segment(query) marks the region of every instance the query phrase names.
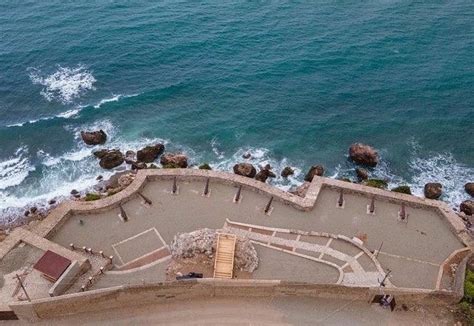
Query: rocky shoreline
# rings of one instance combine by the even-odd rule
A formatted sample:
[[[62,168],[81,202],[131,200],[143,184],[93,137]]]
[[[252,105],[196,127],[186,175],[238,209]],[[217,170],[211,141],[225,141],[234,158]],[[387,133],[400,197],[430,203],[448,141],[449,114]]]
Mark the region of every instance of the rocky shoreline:
[[[72,189],[69,197],[50,199],[47,204],[25,207],[23,216],[12,216],[6,224],[0,227],[3,233],[15,227],[27,225],[43,219],[48,215],[49,211],[55,208],[62,199],[85,201],[91,201],[110,196],[119,192],[131,184],[137,171],[141,169],[174,168],[189,168],[212,169],[210,165],[206,163],[199,165],[190,165],[188,157],[182,153],[166,153],[164,144],[159,143],[146,146],[136,152],[129,150],[124,153],[117,149],[101,149],[91,153],[99,160],[98,164],[105,170],[109,170],[125,164],[127,170],[116,173],[109,180],[104,180],[101,175],[97,176],[97,183],[93,188],[83,192]],[[402,184],[392,189],[388,189],[388,180],[371,178],[371,171],[379,162],[379,156],[377,150],[367,144],[355,143],[349,147],[348,158],[354,165],[354,182],[387,190],[412,195],[410,187]],[[236,163],[233,167],[233,173],[263,182],[276,177],[278,172],[274,170],[269,164],[256,167],[247,161],[252,158],[250,153],[245,153],[242,157],[242,161]],[[474,226],[474,182],[468,182],[463,186],[469,198],[463,201],[458,208],[453,208],[464,221],[468,229]],[[304,178],[304,182],[299,186],[293,188],[288,191],[298,196],[304,197],[314,176],[324,176],[325,170],[324,166],[317,164],[310,167]],[[107,142],[107,134],[102,130],[96,131],[81,131],[81,138],[88,146],[102,145]],[[424,197],[435,200],[440,198],[443,192],[443,185],[435,180],[424,185]],[[287,166],[279,171],[281,178],[287,178],[295,173],[295,167]],[[348,182],[352,181],[342,177],[341,180]]]

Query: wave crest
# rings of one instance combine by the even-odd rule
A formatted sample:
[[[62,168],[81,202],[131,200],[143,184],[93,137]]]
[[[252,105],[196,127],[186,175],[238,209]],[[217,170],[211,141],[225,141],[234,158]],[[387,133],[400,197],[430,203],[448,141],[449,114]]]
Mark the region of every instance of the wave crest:
[[[44,77],[40,69],[34,68],[28,68],[29,76],[33,84],[38,84],[44,86],[40,93],[46,100],[51,101],[55,100],[65,104],[71,103],[75,99],[79,97],[89,90],[95,90],[94,84],[96,81],[91,72],[86,69],[83,65],[79,65],[73,68],[59,66],[58,64],[57,69],[54,73]]]

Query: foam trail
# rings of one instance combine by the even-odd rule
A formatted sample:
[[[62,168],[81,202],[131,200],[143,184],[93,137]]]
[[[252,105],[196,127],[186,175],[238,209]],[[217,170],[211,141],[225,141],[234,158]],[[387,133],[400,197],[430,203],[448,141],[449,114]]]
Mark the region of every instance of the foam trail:
[[[15,152],[14,156],[4,161],[0,162],[0,190],[3,189],[21,184],[26,178],[30,172],[36,169],[32,166],[31,166],[28,158],[26,157],[29,149],[25,146],[20,148]]]
[[[55,100],[65,104],[71,103],[74,99],[78,98],[90,90],[95,90],[94,84],[96,81],[91,72],[86,69],[84,65],[78,65],[73,68],[58,66],[55,72],[45,77],[39,69],[33,68],[28,69],[30,79],[34,84],[38,84],[44,86],[40,93],[46,100],[51,101]]]
[[[423,189],[425,184],[429,182],[440,182],[443,186],[443,194],[441,199],[456,207],[464,200],[468,199],[469,195],[464,191],[464,184],[469,181],[474,180],[474,168],[469,167],[456,161],[452,154],[448,153],[444,153],[425,158],[416,157],[411,160],[409,164],[411,170],[412,178],[411,186],[415,195],[423,196]]]

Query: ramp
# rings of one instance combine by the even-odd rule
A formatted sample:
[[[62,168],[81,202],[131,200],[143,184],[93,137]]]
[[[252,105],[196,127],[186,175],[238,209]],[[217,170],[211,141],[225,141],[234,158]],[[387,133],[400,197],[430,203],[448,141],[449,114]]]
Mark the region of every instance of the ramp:
[[[235,249],[236,236],[232,234],[218,234],[216,253],[214,269],[214,278],[233,278],[233,269]]]

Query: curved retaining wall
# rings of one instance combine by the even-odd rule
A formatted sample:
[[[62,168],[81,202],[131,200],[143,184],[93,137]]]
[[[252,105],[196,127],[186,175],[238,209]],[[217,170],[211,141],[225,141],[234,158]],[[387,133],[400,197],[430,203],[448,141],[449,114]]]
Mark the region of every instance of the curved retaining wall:
[[[369,303],[375,295],[382,294],[382,290],[378,288],[362,287],[351,287],[336,285],[298,283],[285,281],[237,280],[195,279],[191,280],[152,284],[136,286],[123,286],[97,290],[51,298],[40,299],[29,302],[22,302],[11,304],[10,307],[20,319],[32,322],[44,319],[48,319],[80,313],[105,311],[111,309],[165,303],[171,300],[181,300],[208,297],[236,297],[234,298],[292,296],[326,298],[346,300],[359,300]],[[450,293],[439,291],[392,289],[384,289],[383,294],[394,294],[397,304],[421,304],[426,305],[456,303],[461,298]]]
[[[241,185],[247,189],[273,197],[278,200],[299,210],[310,210],[314,207],[320,191],[324,187],[341,189],[345,192],[360,195],[366,197],[374,197],[396,203],[404,202],[407,206],[427,209],[435,211],[442,219],[446,221],[448,226],[467,247],[474,248],[474,242],[468,234],[462,221],[447,204],[441,201],[427,199],[405,194],[393,192],[348,182],[321,177],[314,177],[305,197],[300,197],[253,179],[225,172],[194,169],[147,169],[139,170],[133,182],[122,191],[112,196],[91,202],[75,201],[64,202],[55,209],[39,224],[34,228],[34,232],[44,237],[50,237],[62,224],[71,215],[78,212],[83,213],[94,213],[108,210],[135,197],[148,181],[163,179],[170,179],[175,177],[189,181],[209,178],[214,182],[236,185]]]

